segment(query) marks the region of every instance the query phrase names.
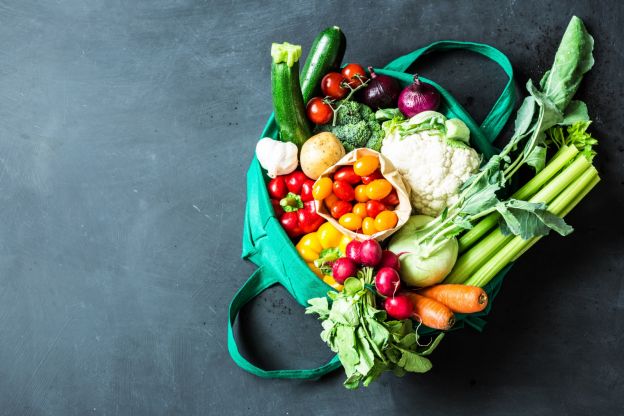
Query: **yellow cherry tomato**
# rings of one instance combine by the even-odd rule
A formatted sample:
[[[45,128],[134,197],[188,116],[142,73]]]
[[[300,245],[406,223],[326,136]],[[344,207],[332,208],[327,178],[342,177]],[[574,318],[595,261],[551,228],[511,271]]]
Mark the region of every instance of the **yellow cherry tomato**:
[[[343,234],[337,229],[328,221],[320,226],[316,233],[317,234],[319,243],[322,248],[329,248],[336,247],[340,244]],[[321,248],[317,251],[320,252]]]
[[[358,203],[353,206],[352,212],[357,215],[363,219],[367,217],[367,211],[366,204],[362,202]]]
[[[367,195],[367,185],[361,184],[357,186],[356,186],[354,192],[355,190],[355,197],[356,201],[361,202],[367,202],[369,199]]]
[[[394,228],[398,222],[398,218],[395,212],[386,210],[378,214],[375,219],[375,228],[379,231],[383,231]]]
[[[376,233],[377,231],[375,227],[375,220],[371,217],[367,217],[363,219],[362,226],[362,230],[365,235],[372,235]]]
[[[369,198],[375,200],[380,200],[384,198],[390,194],[393,188],[391,183],[385,179],[378,179],[374,180],[367,185],[366,193]]]
[[[322,200],[329,196],[332,192],[333,182],[329,177],[322,177],[315,182],[313,186],[312,193],[314,200]]]
[[[364,156],[359,158],[353,166],[354,171],[357,175],[362,176],[367,176],[372,174],[379,166],[379,159],[375,156]]]
[[[333,192],[323,200],[328,210],[332,210],[331,209],[333,206],[339,199]]]
[[[354,231],[358,230],[361,226],[362,222],[362,218],[354,213],[348,213],[341,216],[339,220],[340,225],[344,227],[349,230]]]

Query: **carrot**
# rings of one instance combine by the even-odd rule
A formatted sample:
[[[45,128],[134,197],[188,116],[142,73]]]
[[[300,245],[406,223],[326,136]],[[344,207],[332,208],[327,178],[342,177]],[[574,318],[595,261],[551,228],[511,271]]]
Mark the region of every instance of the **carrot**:
[[[406,293],[414,308],[413,315],[416,318],[420,319],[421,323],[431,328],[442,330],[448,330],[455,324],[455,318],[453,312],[443,304],[437,301],[412,292]]]
[[[445,305],[454,312],[459,313],[473,313],[482,311],[488,305],[488,297],[485,291],[478,287],[459,284],[442,284],[433,286],[420,290],[419,293],[424,296],[435,300]]]

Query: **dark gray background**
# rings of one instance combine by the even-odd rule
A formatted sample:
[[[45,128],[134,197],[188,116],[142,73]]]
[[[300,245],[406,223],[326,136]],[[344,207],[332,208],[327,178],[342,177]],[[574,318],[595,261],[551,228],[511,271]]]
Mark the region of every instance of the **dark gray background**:
[[[337,2],[332,5],[302,1],[289,2],[115,1],[0,1],[0,415],[123,415],[242,414],[299,415],[367,414],[488,415],[623,414],[624,228],[623,51],[622,8],[619,1],[589,2],[501,1],[475,2],[430,1],[414,2]],[[509,56],[521,87],[529,76],[537,80],[550,65],[563,30],[573,12],[583,18],[596,39],[596,63],[578,95],[589,104],[596,136],[601,139],[599,165],[604,181],[568,219],[577,229],[570,238],[549,237],[524,256],[508,277],[483,335],[467,330],[450,334],[433,356],[434,368],[429,374],[398,379],[386,375],[372,387],[351,393],[343,389],[340,371],[317,382],[261,380],[242,371],[229,359],[226,343],[226,309],[230,298],[254,268],[239,258],[245,191],[245,172],[261,129],[271,110],[269,75],[269,49],[271,41],[287,41],[308,47],[318,30],[336,23],[348,36],[347,60],[377,66],[439,38],[491,43]],[[319,322],[305,315],[283,290],[275,289],[255,302],[242,314],[245,352],[267,368],[315,366],[330,356],[318,337]],[[479,121],[484,117],[504,83],[504,75],[492,62],[457,52],[430,60],[415,68],[450,89]]]

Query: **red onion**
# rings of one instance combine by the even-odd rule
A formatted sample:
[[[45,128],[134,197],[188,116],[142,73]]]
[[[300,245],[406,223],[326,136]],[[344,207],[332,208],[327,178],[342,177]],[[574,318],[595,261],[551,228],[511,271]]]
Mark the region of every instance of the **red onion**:
[[[404,88],[400,94],[398,100],[398,109],[407,117],[412,117],[415,115],[424,111],[435,111],[438,107],[440,103],[440,95],[434,87],[428,84],[421,83],[417,74],[414,77],[414,83]]]
[[[400,86],[397,80],[391,77],[384,75],[377,75],[374,71],[372,67],[367,67],[370,73],[371,79],[367,87],[362,91],[360,101],[375,110],[385,108],[395,107],[400,91]]]

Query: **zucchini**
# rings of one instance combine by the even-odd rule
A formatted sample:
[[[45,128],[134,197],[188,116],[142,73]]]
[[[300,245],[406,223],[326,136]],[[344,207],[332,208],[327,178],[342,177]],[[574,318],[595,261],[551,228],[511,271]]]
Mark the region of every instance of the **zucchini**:
[[[305,106],[300,87],[299,72],[299,59],[301,55],[301,46],[287,43],[280,44],[272,43],[271,54],[273,59],[271,72],[272,94],[275,118],[278,126],[280,140],[294,143],[300,148],[307,139],[312,135],[306,115]]]
[[[312,97],[321,95],[320,90],[321,79],[329,72],[340,68],[346,47],[346,39],[344,34],[339,27],[334,26],[326,29],[319,33],[315,39],[304,64],[301,75],[301,87],[304,103],[307,103]]]

